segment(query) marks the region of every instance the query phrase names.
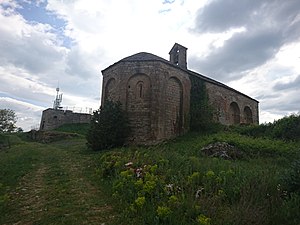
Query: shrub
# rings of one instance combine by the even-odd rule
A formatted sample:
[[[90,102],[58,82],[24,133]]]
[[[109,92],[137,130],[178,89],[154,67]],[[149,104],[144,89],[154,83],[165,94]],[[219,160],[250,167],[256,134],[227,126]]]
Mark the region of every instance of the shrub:
[[[121,103],[118,102],[106,101],[103,107],[96,111],[94,113],[91,120],[90,129],[88,130],[87,137],[88,146],[93,150],[102,150],[111,148],[123,145],[129,133],[129,129],[128,120],[125,111],[121,107]]]
[[[283,182],[282,182],[285,186],[288,193],[296,193],[300,195],[300,159],[299,159],[295,161],[294,161],[290,167],[286,172],[283,178],[282,177]]]
[[[273,130],[272,134],[274,138],[278,138],[286,140],[300,140],[300,115],[299,115],[294,114],[289,116],[278,120],[273,123]]]
[[[284,140],[288,141],[290,140],[295,141],[299,141],[300,139],[300,115],[294,114],[293,115],[287,116],[280,119],[271,123],[267,123],[259,125],[255,125],[243,127],[233,127],[233,129],[242,134],[243,134],[255,137],[262,137],[275,138]]]

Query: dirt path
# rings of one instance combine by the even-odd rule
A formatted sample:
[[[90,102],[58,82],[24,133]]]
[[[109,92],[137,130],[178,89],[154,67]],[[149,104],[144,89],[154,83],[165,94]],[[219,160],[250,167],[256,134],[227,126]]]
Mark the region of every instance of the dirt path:
[[[93,156],[80,152],[80,149],[85,147],[82,141],[75,140],[67,143],[63,142],[48,145],[43,147],[40,157],[33,170],[23,176],[15,190],[10,195],[10,206],[14,205],[16,216],[12,222],[7,224],[24,225],[37,224],[110,224],[114,220],[112,209],[107,203],[107,198],[95,180],[93,166]]]

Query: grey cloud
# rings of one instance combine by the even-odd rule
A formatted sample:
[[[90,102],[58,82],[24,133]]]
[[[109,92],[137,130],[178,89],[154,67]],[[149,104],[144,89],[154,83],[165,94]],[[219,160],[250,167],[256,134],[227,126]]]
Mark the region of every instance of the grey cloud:
[[[280,101],[275,99],[275,100],[262,101],[260,105],[261,105],[261,110],[270,111],[274,110],[281,111],[285,112],[298,111],[300,110],[299,106],[300,104],[300,99],[297,97],[290,95],[286,98],[284,98],[281,100]]]
[[[290,90],[299,90],[300,88],[300,75],[298,75],[296,79],[294,81],[286,83],[277,83],[273,86],[273,90],[275,91]]]
[[[240,1],[232,0],[217,0],[213,1],[202,9],[199,10],[196,20],[196,26],[195,30],[200,33],[205,32],[221,32],[233,28],[244,26],[249,20],[255,12],[255,8],[256,9],[261,7],[262,1],[260,0],[238,0]]]
[[[300,27],[299,10],[300,12],[300,4],[298,0],[281,1],[273,0],[266,1],[254,0],[242,0],[238,1],[230,0],[215,0],[198,12],[194,32],[200,33],[211,32],[224,32],[233,28],[242,27],[246,28],[245,32],[234,34],[232,38],[226,41],[222,47],[218,48],[211,48],[210,54],[205,58],[200,58],[194,57],[190,59],[191,66],[199,71],[221,80],[226,81],[237,79],[242,75],[241,73],[254,68],[263,64],[273,57],[284,44],[290,43],[299,39]]]
[[[266,100],[275,99],[281,96],[279,95],[281,94],[276,93],[272,93],[270,94],[266,94],[260,95],[255,97],[255,99],[259,99],[261,101]]]
[[[66,72],[67,73],[73,76],[75,75],[76,76],[82,77],[82,79],[86,79],[90,77],[94,74],[95,74],[95,70],[94,72],[89,64],[88,66],[90,56],[87,54],[82,53],[77,47],[73,47],[67,56],[66,61],[67,65]]]
[[[62,48],[55,47],[51,44],[52,38],[50,34],[49,35],[36,32],[33,32],[27,36],[25,35],[20,38],[13,34],[10,34],[4,31],[1,31],[1,25],[0,28],[1,35],[0,40],[0,65],[5,66],[3,65],[12,64],[18,67],[23,68],[33,73],[43,73],[54,67],[56,63],[62,62],[65,52]]]
[[[291,112],[299,112],[300,110],[300,90],[297,86],[297,84],[299,88],[299,76],[296,80],[295,84],[289,83],[293,85],[286,84],[285,88],[276,90],[274,89],[269,91],[269,93],[264,96],[260,99],[260,102],[261,110],[268,111],[280,111],[288,113]]]
[[[206,6],[198,11],[195,23],[195,31],[200,33],[205,32],[221,32],[231,29],[229,28],[245,27],[248,29],[252,29],[255,27],[267,26],[288,25],[288,26],[280,28],[287,29],[291,26],[295,28],[297,23],[293,25],[291,24],[296,18],[299,15],[300,5],[298,0],[290,0],[282,2],[281,0],[238,0],[240,1],[232,0],[215,0]]]
[[[191,66],[195,68],[199,71],[203,73],[218,79],[225,81],[229,81],[238,78],[242,75],[240,73],[261,65],[264,63],[277,52],[281,44],[280,33],[276,30],[267,30],[250,33],[242,33],[236,34],[233,38],[229,39],[223,47],[219,48],[212,49],[211,53],[205,58],[198,58],[194,57],[190,58]]]

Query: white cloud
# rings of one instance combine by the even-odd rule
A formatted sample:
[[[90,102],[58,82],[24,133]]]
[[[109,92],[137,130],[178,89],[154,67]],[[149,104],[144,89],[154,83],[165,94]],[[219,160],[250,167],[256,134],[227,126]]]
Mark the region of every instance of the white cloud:
[[[4,97],[0,97],[0,102],[1,108],[6,109],[11,109],[15,111],[16,112],[17,120],[17,126],[22,128],[25,131],[29,131],[29,130],[38,128],[40,123],[40,119],[42,114],[43,107],[39,107],[33,104],[30,104],[23,101],[19,101],[15,99]]]

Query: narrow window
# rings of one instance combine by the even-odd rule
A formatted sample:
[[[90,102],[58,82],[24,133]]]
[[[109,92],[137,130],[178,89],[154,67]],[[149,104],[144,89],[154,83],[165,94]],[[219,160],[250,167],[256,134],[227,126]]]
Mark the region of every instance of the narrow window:
[[[143,96],[143,88],[142,84],[139,84],[139,97],[142,98]]]
[[[143,83],[144,82],[140,81],[136,84],[136,94],[137,98],[143,98],[144,97],[144,93],[142,92],[144,92]]]

